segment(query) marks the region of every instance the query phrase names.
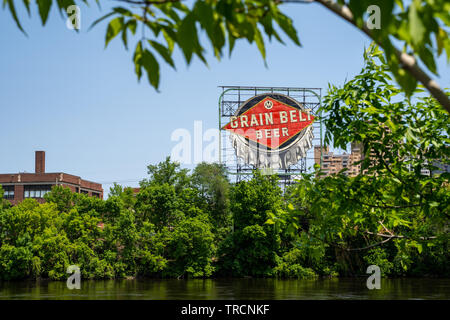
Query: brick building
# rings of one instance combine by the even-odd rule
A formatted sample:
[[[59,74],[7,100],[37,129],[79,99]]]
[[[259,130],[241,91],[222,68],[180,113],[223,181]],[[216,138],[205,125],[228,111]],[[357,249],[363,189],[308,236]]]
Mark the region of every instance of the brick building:
[[[361,171],[361,165],[355,163],[363,159],[363,147],[361,143],[351,143],[351,153],[349,154],[336,155],[329,151],[328,147],[323,148],[322,170],[326,176],[337,173],[344,168],[349,168],[344,174],[351,176],[357,176]],[[432,165],[436,167],[436,169],[430,172],[427,168],[422,168],[421,174],[429,176],[446,172],[450,172],[450,165],[442,161],[434,161]],[[314,146],[314,159],[315,163],[320,165],[320,146]],[[369,155],[372,165],[378,162],[377,158],[373,150]],[[364,174],[368,173],[366,168],[363,173]],[[410,166],[408,170],[413,170]]]
[[[328,175],[335,174],[342,170],[345,168],[349,169],[343,173],[349,176],[355,176],[359,174],[361,170],[361,165],[356,163],[361,160],[363,155],[362,144],[358,143],[351,143],[351,153],[349,154],[345,153],[337,155],[329,151],[329,147],[323,147],[322,152],[322,169],[324,174],[328,176]],[[321,150],[321,146],[314,146],[314,159],[315,163],[320,165]]]
[[[0,184],[4,191],[4,198],[8,200],[13,204],[17,204],[26,198],[33,198],[40,202],[44,202],[43,196],[50,191],[53,186],[57,185],[70,188],[72,192],[81,193],[100,198],[103,198],[103,189],[101,184],[81,179],[80,177],[62,172],[54,173],[45,173],[45,151],[35,151],[35,173],[0,174]]]

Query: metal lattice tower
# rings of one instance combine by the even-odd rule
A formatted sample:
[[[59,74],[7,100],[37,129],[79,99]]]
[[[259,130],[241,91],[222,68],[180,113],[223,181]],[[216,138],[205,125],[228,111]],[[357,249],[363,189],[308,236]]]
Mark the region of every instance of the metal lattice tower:
[[[225,86],[219,86],[222,91],[219,97],[219,128],[220,132],[219,147],[219,162],[225,166],[230,177],[233,182],[237,182],[251,178],[253,169],[259,169],[252,165],[245,164],[243,160],[237,157],[230,141],[230,132],[221,128],[230,121],[231,116],[234,116],[236,111],[240,105],[250,98],[256,95],[266,93],[277,93],[286,95],[294,99],[300,103],[306,108],[311,110],[311,114],[317,117],[313,125],[314,134],[313,145],[317,145],[322,146],[322,126],[319,113],[319,108],[321,104],[321,88],[281,87]],[[271,171],[278,175],[283,189],[288,185],[294,183],[295,179],[300,178],[300,174],[308,171],[314,164],[314,147],[307,152],[306,157],[302,158],[295,165],[291,165],[288,169],[280,169]]]

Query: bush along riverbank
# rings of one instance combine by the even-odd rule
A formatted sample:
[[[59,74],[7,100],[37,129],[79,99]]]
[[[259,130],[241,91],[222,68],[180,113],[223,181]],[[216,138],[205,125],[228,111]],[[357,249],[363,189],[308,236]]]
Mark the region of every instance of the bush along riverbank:
[[[345,149],[352,142],[361,143],[364,151],[360,174],[350,178],[345,170],[336,175],[324,176],[318,167],[282,192],[276,176],[262,175],[255,171],[252,179],[235,184],[229,182],[224,168],[216,164],[201,163],[190,173],[168,158],[159,164],[148,166],[148,177],[140,182],[140,191],[135,195],[132,189],[114,185],[107,200],[71,193],[69,189],[55,187],[46,196],[44,205],[30,198],[11,208],[0,188],[0,279],[7,280],[34,278],[66,279],[68,265],[79,265],[83,279],[98,279],[140,277],[175,278],[229,277],[278,277],[308,279],[327,277],[364,275],[368,265],[379,265],[383,276],[450,276],[449,223],[450,192],[448,173],[436,166],[447,164],[450,157],[449,116],[433,99],[421,96],[406,100],[401,91],[390,84],[386,66],[380,60],[382,55],[374,46],[365,53],[365,66],[360,74],[340,87],[330,86],[323,108],[326,144]],[[431,173],[423,174],[424,168]]]
[[[12,208],[4,201],[0,209],[0,277],[4,280],[35,278],[66,279],[68,265],[78,265],[84,279],[99,279],[141,277],[172,278],[223,277],[273,277],[311,279],[322,277],[362,275],[369,264],[379,265],[384,276],[449,276],[448,237],[425,240],[421,250],[407,238],[396,238],[381,245],[363,250],[348,250],[369,245],[369,241],[384,237],[370,237],[365,233],[357,233],[354,225],[349,229],[349,233],[332,239],[322,228],[333,230],[346,229],[351,221],[337,221],[332,212],[318,211],[318,216],[306,216],[313,213],[303,211],[303,191],[308,185],[294,186],[283,195],[275,177],[256,174],[252,180],[233,185],[229,184],[221,167],[213,164],[200,164],[191,175],[168,160],[156,166],[150,166],[151,178],[142,182],[142,189],[135,195],[130,187],[123,189],[116,184],[107,200],[71,193],[69,189],[55,187],[46,197],[47,203],[41,204],[31,198]],[[324,199],[330,210],[334,206]]]

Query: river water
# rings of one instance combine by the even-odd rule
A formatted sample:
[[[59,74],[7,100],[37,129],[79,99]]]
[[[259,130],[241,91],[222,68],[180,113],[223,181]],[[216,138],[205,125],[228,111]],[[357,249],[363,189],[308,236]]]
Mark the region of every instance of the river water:
[[[171,279],[163,280],[148,279],[92,281],[82,280],[80,290],[69,290],[64,281],[36,281],[0,282],[0,299],[112,299],[147,299],[151,300],[168,299],[172,300],[183,299],[244,299],[284,299],[306,300],[333,299],[385,299],[389,300],[398,299],[450,299],[450,279],[381,279],[381,289],[368,290],[366,286],[366,278],[353,278],[349,279],[295,280],[263,279],[232,279],[180,280]]]

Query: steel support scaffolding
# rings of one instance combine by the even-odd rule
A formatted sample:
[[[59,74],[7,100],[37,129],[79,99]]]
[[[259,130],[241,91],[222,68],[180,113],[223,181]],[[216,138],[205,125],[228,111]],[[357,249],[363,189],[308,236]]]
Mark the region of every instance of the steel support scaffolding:
[[[322,147],[322,125],[320,116],[321,94],[321,88],[280,87],[240,86],[219,86],[221,92],[218,103],[220,139],[219,140],[219,158],[220,164],[224,165],[232,182],[237,182],[251,178],[253,169],[259,169],[252,165],[245,164],[243,160],[237,157],[234,149],[231,144],[230,135],[231,133],[221,128],[228,123],[240,105],[250,98],[256,95],[266,93],[277,93],[286,95],[294,99],[300,103],[306,108],[311,109],[311,113],[317,118],[313,125],[314,134],[313,145]],[[280,183],[284,189],[288,185],[295,183],[295,180],[300,178],[300,174],[312,170],[314,163],[314,147],[307,152],[306,157],[300,159],[298,163],[292,165],[287,169],[271,170],[269,173],[278,175]],[[322,161],[322,148],[321,149],[320,163]]]

